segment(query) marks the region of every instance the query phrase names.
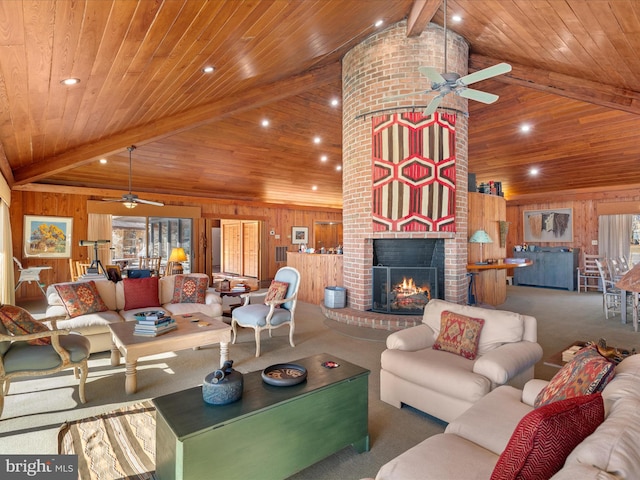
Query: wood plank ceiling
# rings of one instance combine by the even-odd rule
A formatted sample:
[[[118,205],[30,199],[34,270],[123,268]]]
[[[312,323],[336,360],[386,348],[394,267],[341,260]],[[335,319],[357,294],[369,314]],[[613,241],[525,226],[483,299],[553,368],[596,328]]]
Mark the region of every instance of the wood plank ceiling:
[[[387,25],[408,18],[408,35],[418,35],[429,21],[443,25],[442,0],[159,0],[155,1],[113,0],[16,0],[0,3],[0,171],[16,189],[70,192],[116,197],[126,192],[128,181],[128,145],[138,146],[133,153],[133,191],[146,199],[160,199],[167,193],[185,196],[342,208],[341,107],[329,103],[341,97],[340,58],[353,46],[375,31],[374,22],[382,18]],[[482,181],[501,180],[508,199],[537,193],[605,186],[640,184],[640,130],[638,121],[640,110],[640,2],[633,0],[448,0],[449,17],[458,13],[463,21],[447,25],[470,43],[470,71],[505,60],[514,66],[512,73],[474,85],[479,89],[498,94],[501,100],[489,106],[469,101],[469,169]],[[81,82],[69,88],[59,82],[70,76]],[[518,130],[523,121],[532,127],[527,136]],[[200,70],[209,64],[216,68],[209,76]],[[530,166],[541,170],[536,178],[528,174]],[[260,126],[263,119],[271,121],[268,127]]]

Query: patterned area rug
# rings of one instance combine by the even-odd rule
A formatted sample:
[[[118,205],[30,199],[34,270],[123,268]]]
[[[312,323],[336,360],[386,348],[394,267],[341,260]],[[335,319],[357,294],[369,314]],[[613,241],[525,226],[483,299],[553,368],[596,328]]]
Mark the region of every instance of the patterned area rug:
[[[78,454],[79,478],[84,479],[137,479],[144,480],[154,478],[155,464],[155,437],[156,413],[155,408],[149,400],[100,415],[66,423],[61,426],[58,435],[58,454]]]

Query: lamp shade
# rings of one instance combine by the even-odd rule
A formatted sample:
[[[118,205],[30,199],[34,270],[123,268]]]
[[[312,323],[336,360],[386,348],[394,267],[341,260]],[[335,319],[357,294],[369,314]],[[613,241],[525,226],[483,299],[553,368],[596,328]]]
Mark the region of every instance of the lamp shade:
[[[179,247],[177,247],[172,249],[170,256],[168,261],[173,262],[183,262],[187,261],[187,257],[183,248]]]
[[[478,243],[482,244],[487,243],[493,243],[492,240],[486,231],[482,230],[478,230],[473,233],[473,234],[469,240],[469,243]]]

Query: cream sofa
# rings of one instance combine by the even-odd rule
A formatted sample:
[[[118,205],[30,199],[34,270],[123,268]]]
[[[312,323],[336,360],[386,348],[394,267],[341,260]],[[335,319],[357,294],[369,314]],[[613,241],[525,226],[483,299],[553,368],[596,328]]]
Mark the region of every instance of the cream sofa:
[[[211,288],[207,291],[204,304],[196,303],[171,303],[176,275],[171,275],[159,278],[158,285],[159,302],[161,306],[125,310],[125,293],[123,281],[115,283],[105,279],[94,280],[99,294],[109,310],[57,321],[58,328],[69,329],[82,334],[90,340],[91,346],[91,353],[111,350],[111,335],[108,327],[110,323],[135,320],[134,314],[145,310],[161,308],[173,314],[200,312],[213,317],[222,317],[222,300]],[[67,312],[54,284],[47,287],[47,305],[46,316],[65,316]],[[189,276],[196,276],[208,278],[207,274],[193,273]]]
[[[460,305],[440,300],[432,300],[425,307],[421,325],[396,332],[387,337],[387,349],[381,354],[380,390],[381,400],[400,408],[402,404],[409,405],[449,423],[498,386],[508,384],[520,388],[533,377],[535,363],[542,359],[542,349],[537,342],[537,323],[536,318],[511,312]],[[439,335],[441,314],[446,310],[472,317],[485,319],[485,323],[480,334],[478,355],[474,361],[458,355],[431,348]]]
[[[501,453],[505,448],[519,421],[530,411],[538,393],[548,382],[541,380],[532,380],[521,390],[508,386],[500,387],[488,394],[447,426],[445,432],[429,438],[384,465],[377,474],[376,480],[430,480],[488,480]],[[551,480],[575,480],[640,479],[640,455],[637,450],[640,437],[640,354],[624,359],[615,369],[615,375],[602,392],[606,420],[589,436],[574,448],[567,458],[562,469],[553,476]]]

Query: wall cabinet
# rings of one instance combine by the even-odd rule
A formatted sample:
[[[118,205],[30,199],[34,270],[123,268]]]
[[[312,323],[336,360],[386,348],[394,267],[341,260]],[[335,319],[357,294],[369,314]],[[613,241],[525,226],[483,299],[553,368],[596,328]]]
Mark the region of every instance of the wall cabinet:
[[[528,285],[555,288],[561,288],[569,290],[576,290],[576,270],[578,266],[579,256],[580,249],[573,248],[573,251],[561,251],[568,249],[559,247],[557,248],[547,248],[543,251],[525,252],[514,252],[514,257],[531,259],[534,265],[524,268],[514,270],[514,285]]]

